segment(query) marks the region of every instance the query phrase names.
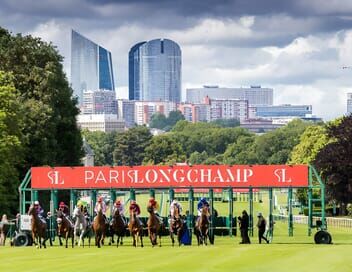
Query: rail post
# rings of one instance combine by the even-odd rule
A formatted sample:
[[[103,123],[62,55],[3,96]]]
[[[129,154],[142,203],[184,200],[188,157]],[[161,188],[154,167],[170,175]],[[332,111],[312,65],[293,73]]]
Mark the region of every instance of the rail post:
[[[288,190],[288,234],[289,236],[293,236],[293,216],[292,201],[293,191],[292,193],[292,188],[291,186]]]
[[[252,237],[253,237],[253,189],[251,186],[249,189],[249,232]]]
[[[229,234],[231,238],[233,234],[233,189],[231,188],[230,187],[228,191],[229,197]]]

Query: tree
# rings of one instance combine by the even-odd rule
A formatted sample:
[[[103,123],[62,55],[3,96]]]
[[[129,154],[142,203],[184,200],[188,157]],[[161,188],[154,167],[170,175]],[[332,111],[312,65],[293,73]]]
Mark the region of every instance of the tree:
[[[178,162],[183,162],[187,159],[182,149],[181,145],[176,142],[173,138],[167,135],[161,135],[159,136],[154,136],[150,144],[145,150],[145,157],[143,162],[146,164],[158,165],[161,164],[170,164],[172,165]]]
[[[292,150],[289,162],[291,164],[311,164],[315,160],[316,156],[321,149],[328,143],[329,139],[326,131],[326,127],[321,125],[314,125],[307,128],[300,138],[300,141]],[[297,189],[296,194],[295,192],[296,197],[302,204],[307,205],[308,203],[307,189]]]
[[[185,118],[181,112],[182,111],[177,110],[176,111],[172,111],[170,112],[168,117],[167,120],[167,125],[173,127],[177,122],[181,120],[185,120]]]
[[[149,124],[150,127],[153,128],[162,129],[167,126],[167,119],[164,114],[157,112],[151,116],[151,120]]]
[[[322,177],[325,182],[327,195],[330,200],[334,200],[340,204],[340,213],[346,215],[346,205],[352,201],[352,156],[351,158],[352,150],[352,115],[344,117],[336,122],[329,124],[327,128],[327,134],[331,141],[323,147],[318,152],[314,161],[314,165],[318,168]]]
[[[221,127],[236,127],[240,126],[240,121],[237,119],[218,119],[210,122],[214,124],[215,124]]]
[[[0,71],[0,204],[0,214],[15,214],[18,206],[17,203],[19,174],[17,168],[22,161],[23,145],[22,147],[23,136],[22,132],[23,124],[23,109],[21,103],[19,103],[19,94],[14,86],[13,77],[11,74]]]
[[[224,154],[224,163],[227,164],[231,165],[236,164],[253,164],[257,161],[256,160],[255,154],[251,151],[253,144],[255,140],[255,136],[252,134],[248,134],[250,135],[242,135],[238,137],[237,141],[232,144],[228,145],[228,146]]]
[[[115,147],[113,156],[114,160],[114,164],[118,165],[122,165],[131,166],[141,165],[145,156],[145,151],[146,147],[150,144],[150,140],[152,139],[152,135],[146,127],[142,126],[138,126],[130,129],[125,132],[117,134],[116,139]]]
[[[158,112],[152,115],[151,120],[148,127],[160,129],[167,131],[171,130],[172,128],[178,121],[183,120],[185,119],[181,112],[179,111],[171,111],[168,117],[165,117],[165,115],[161,113]]]
[[[114,162],[113,159],[113,153],[115,148],[115,144],[117,132],[111,132],[107,133],[99,131],[91,132],[87,130],[81,132],[85,138],[88,144],[90,145],[94,152],[94,159],[95,165],[99,166],[108,165],[112,166]]]
[[[23,107],[26,113],[24,117],[24,124],[22,132],[24,136],[24,159],[21,168],[22,168],[21,175],[32,166],[43,165],[79,165],[82,154],[82,142],[81,135],[76,123],[76,117],[79,112],[76,100],[72,98],[72,91],[63,71],[62,62],[63,58],[58,53],[55,47],[51,44],[45,43],[38,38],[34,38],[30,36],[12,36],[4,29],[0,28],[0,69],[12,73],[14,77],[13,82],[20,95],[19,100]]]
[[[193,165],[202,164],[204,164],[207,159],[208,159],[208,155],[206,151],[201,152],[195,151],[189,157],[189,163]]]

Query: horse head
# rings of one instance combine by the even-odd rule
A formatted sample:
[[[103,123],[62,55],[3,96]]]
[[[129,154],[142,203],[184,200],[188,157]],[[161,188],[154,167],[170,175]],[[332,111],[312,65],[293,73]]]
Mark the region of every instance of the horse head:
[[[28,214],[29,215],[34,215],[35,214],[35,210],[34,205],[32,205],[29,207]]]

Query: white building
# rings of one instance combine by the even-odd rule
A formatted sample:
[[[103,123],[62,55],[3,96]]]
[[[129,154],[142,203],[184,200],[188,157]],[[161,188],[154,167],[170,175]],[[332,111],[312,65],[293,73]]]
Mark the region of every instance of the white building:
[[[110,90],[90,90],[88,91],[84,91],[83,94],[82,104],[81,111],[82,114],[117,114],[117,103],[116,99],[115,92]]]
[[[134,107],[135,113],[134,111],[135,116],[134,120],[137,125],[142,125],[149,124],[151,117],[154,113],[161,113],[168,117],[169,113],[176,110],[176,102],[166,101],[134,101],[135,109]]]
[[[202,88],[192,88],[186,90],[186,102],[191,103],[202,103],[207,96],[211,99],[233,99],[248,100],[249,106],[256,105],[273,105],[273,89],[269,88],[261,88],[261,86],[252,86],[249,88],[221,88],[217,86],[205,86]]]
[[[248,110],[248,100],[234,99],[212,99],[206,98],[206,103],[210,105],[210,117],[209,121],[213,121],[219,119],[236,119],[242,121],[247,120],[248,118],[249,111]]]
[[[118,118],[119,117],[115,114],[80,114],[79,116],[78,114],[77,122],[78,126],[82,129],[87,129],[90,131],[101,131],[105,132],[120,131],[124,131],[125,127],[125,124],[123,120]]]
[[[347,114],[351,114],[352,112],[352,93],[347,93]]]

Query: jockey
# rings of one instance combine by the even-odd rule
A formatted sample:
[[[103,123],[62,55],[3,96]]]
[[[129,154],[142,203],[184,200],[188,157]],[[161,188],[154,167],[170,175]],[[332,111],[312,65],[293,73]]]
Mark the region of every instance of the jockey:
[[[158,212],[159,206],[158,202],[156,201],[154,197],[151,197],[148,202],[147,209],[152,208],[154,212],[154,213],[160,222],[161,223],[163,223],[163,219],[159,216]]]
[[[139,205],[137,204],[135,200],[131,200],[129,208],[130,214],[131,212],[136,214],[136,217],[139,222],[142,227],[143,225],[143,224],[139,217],[140,213],[141,213]]]
[[[94,210],[97,215],[98,213],[98,206],[101,205],[103,216],[106,222],[107,223],[108,223],[107,219],[105,213],[106,215],[106,212],[107,208],[102,196],[99,196],[98,200],[95,206],[95,209]]]
[[[114,204],[113,211],[113,216],[115,212],[115,210],[118,210],[120,215],[121,215],[121,217],[123,221],[124,225],[126,225],[126,220],[124,214],[124,204],[120,201],[122,200],[117,199]]]
[[[69,213],[69,208],[65,203],[61,201],[59,205],[59,210],[63,212],[63,213],[66,218]]]
[[[39,201],[36,200],[34,203],[34,209],[35,209],[37,214],[42,221],[45,221],[44,215],[44,211],[40,205]]]
[[[210,206],[205,197],[202,197],[199,201],[197,205],[198,215],[198,217],[201,216],[202,210],[203,207],[207,207],[209,208]]]
[[[179,214],[181,214],[182,210],[182,208],[181,204],[175,199],[171,202],[170,207],[170,217],[173,218],[174,218],[175,209],[178,209],[179,210]]]

